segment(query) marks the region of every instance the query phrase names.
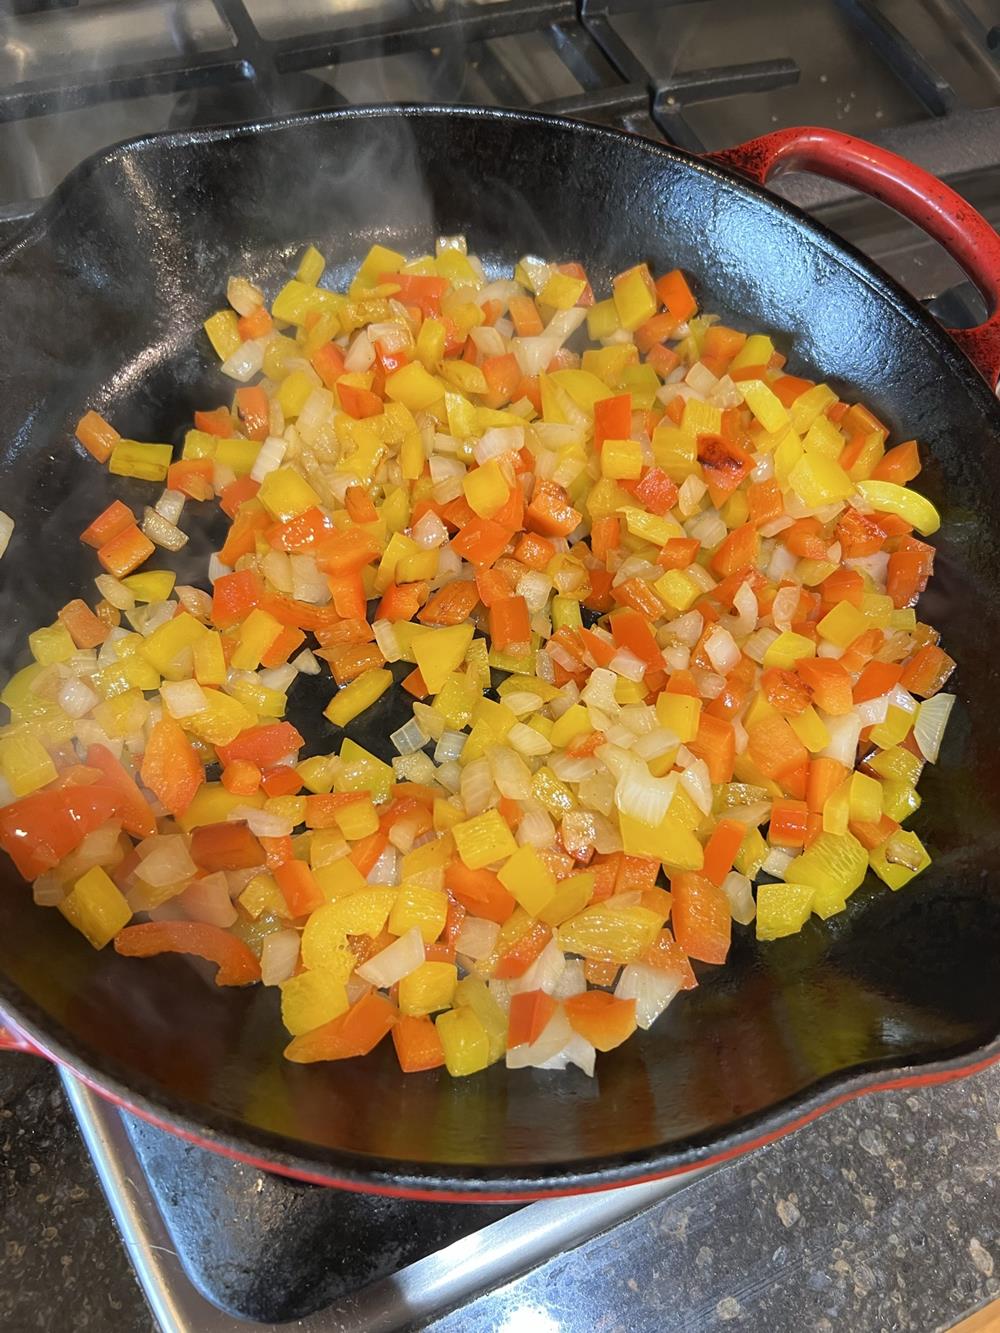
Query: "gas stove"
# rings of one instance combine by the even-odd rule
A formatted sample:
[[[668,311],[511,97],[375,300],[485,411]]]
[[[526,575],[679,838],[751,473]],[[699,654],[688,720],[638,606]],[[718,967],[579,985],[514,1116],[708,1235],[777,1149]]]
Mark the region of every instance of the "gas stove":
[[[989,0],[694,0],[283,0],[0,0],[0,243],[15,233],[65,174],[88,155],[126,137],[361,103],[407,101],[528,107],[608,124],[696,151],[718,149],[785,125],[825,124],[870,138],[940,175],[1000,227],[1000,10]],[[705,1172],[578,1199],[513,1207],[417,1203],[344,1194],[287,1181],[207,1153],[116,1111],[66,1074],[65,1086],[152,1310],[165,1333],[226,1333],[285,1324],[317,1333],[421,1327],[685,1189],[697,1201]],[[951,324],[970,325],[984,317],[981,300],[940,248],[893,213],[837,184],[788,174],[774,188],[852,241]],[[628,1324],[608,1309],[607,1327]],[[522,1323],[532,1333],[557,1324]]]

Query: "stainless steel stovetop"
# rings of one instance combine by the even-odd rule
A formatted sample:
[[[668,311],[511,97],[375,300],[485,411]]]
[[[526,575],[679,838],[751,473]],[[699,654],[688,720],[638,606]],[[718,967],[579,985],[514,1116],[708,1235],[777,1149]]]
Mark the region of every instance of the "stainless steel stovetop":
[[[693,151],[717,149],[788,124],[825,124],[869,137],[942,176],[1000,227],[1000,8],[994,0],[580,0],[256,0],[0,0],[0,241],[14,233],[64,175],[87,155],[126,137],[360,102],[423,101],[533,106],[660,137]],[[216,1223],[226,1229],[228,1249],[205,1258],[197,1230],[149,1137],[67,1075],[64,1083],[146,1295],[164,1333],[226,1333],[271,1327],[314,1306],[291,1295],[273,1322],[250,1322],[218,1307],[260,1313],[251,1274],[241,1283],[239,1191],[281,1186],[234,1164],[238,1187],[229,1189],[220,1163]],[[485,1223],[472,1215],[445,1234],[458,1236],[414,1261],[370,1267],[351,1290],[292,1326],[313,1332],[415,1328],[594,1236],[696,1181],[693,1175],[571,1200],[532,1204]],[[939,299],[950,323],[976,323],[982,303],[939,247],[889,211],[842,187],[805,176],[785,176],[776,188],[862,248],[922,300]]]

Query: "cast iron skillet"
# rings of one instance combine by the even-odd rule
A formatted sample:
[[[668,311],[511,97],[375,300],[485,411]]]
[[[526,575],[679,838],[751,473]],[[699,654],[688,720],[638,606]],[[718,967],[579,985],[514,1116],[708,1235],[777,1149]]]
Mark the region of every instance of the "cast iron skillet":
[[[89,596],[97,566],[77,535],[114,494],[140,506],[151,490],[110,477],[72,443],[72,422],[94,406],[132,438],[178,441],[195,408],[227,401],[232,387],[215,369],[199,324],[222,303],[227,274],[245,272],[275,289],[301,245],[313,240],[330,258],[329,280],[339,285],[374,240],[408,251],[427,248],[435,234],[461,231],[494,271],[526,252],[585,262],[597,288],[638,259],[691,272],[705,306],[744,328],[771,330],[799,369],[869,401],[900,438],[918,437],[926,462],[919,484],[943,511],[937,575],[922,607],[959,663],[957,709],[940,763],[925,776],[916,828],[935,856],[933,868],[900,894],[873,884],[857,892],[845,913],[789,939],[761,945],[740,929],[726,968],[700,968],[701,987],[677,1000],[653,1030],[598,1061],[597,1077],[495,1068],[461,1081],[436,1072],[402,1078],[388,1043],[367,1060],[307,1067],[285,1064],[275,992],[218,990],[183,959],[136,961],[93,950],[55,912],[38,910],[6,860],[0,902],[0,1002],[24,1043],[73,1068],[106,1095],[215,1148],[301,1177],[361,1190],[468,1197],[525,1197],[621,1184],[740,1152],[867,1088],[950,1077],[1000,1058],[1000,897],[1000,591],[1000,411],[990,391],[1000,365],[999,318],[963,339],[991,383],[914,302],[845,244],[730,169],[627,135],[534,115],[493,111],[384,108],[141,140],[113,149],[78,168],[0,262],[4,318],[0,327],[0,496],[18,525],[0,571],[0,674],[22,663],[24,637],[73,595]],[[794,161],[857,181],[918,218],[949,243],[996,308],[1000,241],[954,194],[889,154],[827,131],[787,131],[728,154],[727,163],[763,179],[774,164]],[[392,695],[356,735],[384,755],[405,708]],[[297,700],[294,716],[318,751],[335,739],[318,715],[330,683]],[[195,533],[181,574],[198,577],[219,529],[192,521],[190,505],[184,523]]]

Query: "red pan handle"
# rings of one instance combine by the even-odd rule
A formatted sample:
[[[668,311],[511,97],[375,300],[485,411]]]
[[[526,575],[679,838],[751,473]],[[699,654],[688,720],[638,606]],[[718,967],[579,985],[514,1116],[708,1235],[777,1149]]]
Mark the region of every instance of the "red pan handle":
[[[5,1025],[0,1023],[0,1051],[14,1051],[44,1056],[44,1052],[7,1020]]]
[[[777,131],[721,152],[706,155],[708,160],[737,170],[762,186],[775,173],[785,170],[807,170],[848,185],[883,202],[926,231],[955,259],[985,298],[990,313],[986,322],[972,329],[946,329],[994,390],[1000,377],[1000,237],[990,224],[962,197],[936,177],[895,154],[863,140],[823,127],[801,127]]]

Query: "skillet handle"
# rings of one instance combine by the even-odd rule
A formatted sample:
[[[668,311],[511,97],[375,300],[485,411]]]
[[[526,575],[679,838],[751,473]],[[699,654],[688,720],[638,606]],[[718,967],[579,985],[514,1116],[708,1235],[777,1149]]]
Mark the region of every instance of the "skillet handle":
[[[777,131],[723,151],[706,155],[707,160],[736,170],[763,186],[772,175],[784,170],[806,170],[850,186],[886,204],[923,229],[955,259],[984,297],[990,313],[985,323],[970,329],[946,329],[994,390],[1000,377],[1000,236],[972,206],[941,180],[897,155],[856,137],[823,127],[800,127]]]
[[[0,1014],[0,1052],[11,1051],[32,1054],[46,1058],[44,1052]]]

